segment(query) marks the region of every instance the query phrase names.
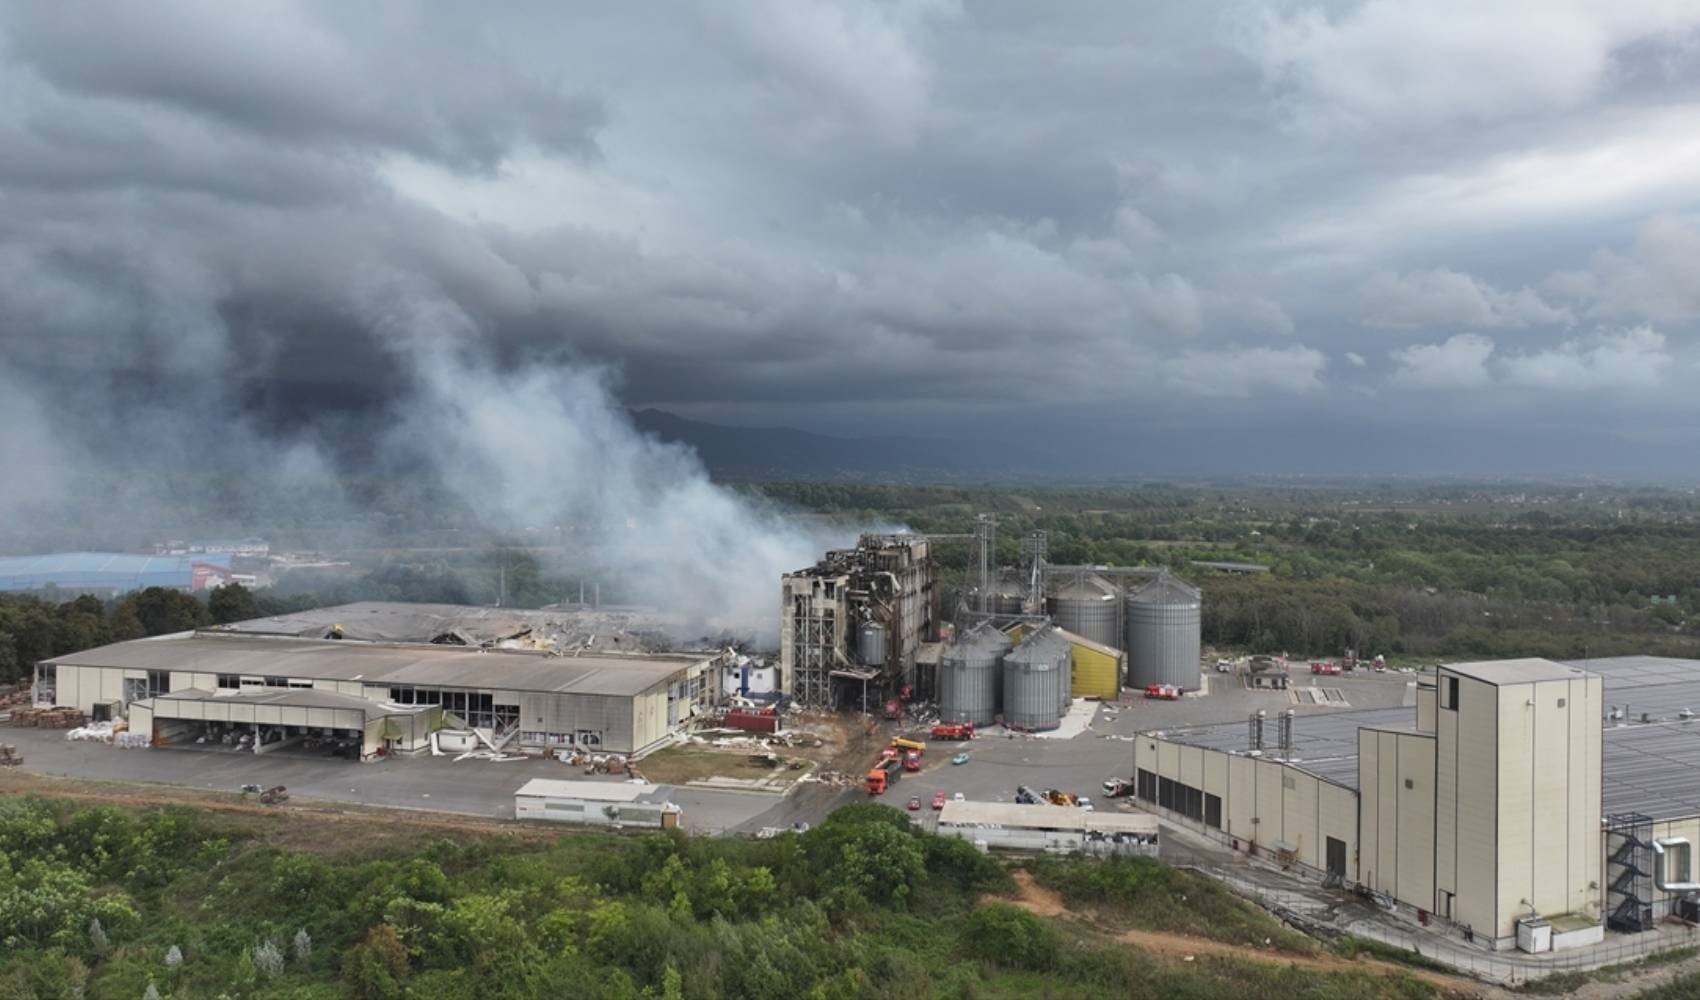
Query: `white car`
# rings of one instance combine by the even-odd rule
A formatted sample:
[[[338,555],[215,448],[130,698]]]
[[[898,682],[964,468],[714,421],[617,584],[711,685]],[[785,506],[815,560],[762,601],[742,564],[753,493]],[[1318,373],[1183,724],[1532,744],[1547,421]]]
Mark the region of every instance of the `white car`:
[[[964,802],[965,798],[964,794],[960,792],[955,792],[952,799],[955,802]]]
[[[1231,673],[1234,668],[1234,664],[1232,660],[1226,659],[1217,659],[1215,666],[1216,672]]]

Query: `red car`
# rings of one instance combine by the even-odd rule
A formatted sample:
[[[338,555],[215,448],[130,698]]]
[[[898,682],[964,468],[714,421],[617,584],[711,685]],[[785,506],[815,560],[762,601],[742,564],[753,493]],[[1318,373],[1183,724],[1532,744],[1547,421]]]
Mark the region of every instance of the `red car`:
[[[947,800],[945,792],[941,790],[935,792],[932,801],[932,808],[940,811]]]
[[[909,811],[919,811],[922,807],[920,798],[917,796],[913,796],[909,799],[907,807]]]

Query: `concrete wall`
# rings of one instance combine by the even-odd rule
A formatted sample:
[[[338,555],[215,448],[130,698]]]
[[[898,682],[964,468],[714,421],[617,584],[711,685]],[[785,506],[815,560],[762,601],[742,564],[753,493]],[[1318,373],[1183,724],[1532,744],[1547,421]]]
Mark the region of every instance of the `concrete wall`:
[[[946,824],[941,822],[935,830],[938,835],[958,838],[972,843],[983,842],[988,849],[997,849],[1059,853],[1084,853],[1100,855],[1127,855],[1157,857],[1159,852],[1157,838],[1142,841],[1127,837],[1119,841],[1106,838],[1093,838],[1080,831],[1063,831],[991,826]]]
[[[1331,837],[1345,844],[1348,880],[1357,880],[1358,824],[1358,793],[1279,762],[1173,743],[1150,734],[1141,734],[1135,742],[1135,768],[1190,785],[1222,799],[1222,827],[1220,831],[1144,800],[1140,804],[1183,826],[1231,843],[1237,840],[1241,849],[1273,850],[1278,842],[1293,846],[1300,863],[1319,872],[1326,870],[1326,843]]]
[[[1434,904],[1435,739],[1425,734],[1364,728],[1359,730],[1360,841],[1358,868],[1360,882],[1416,908],[1432,911]]]

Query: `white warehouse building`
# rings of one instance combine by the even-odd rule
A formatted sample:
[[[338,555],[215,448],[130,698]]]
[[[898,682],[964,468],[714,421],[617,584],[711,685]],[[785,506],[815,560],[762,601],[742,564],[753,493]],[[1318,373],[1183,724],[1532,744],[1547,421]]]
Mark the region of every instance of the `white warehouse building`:
[[[1700,661],[1639,656],[1571,663],[1527,659],[1445,665],[1418,681],[1415,707],[1297,716],[1287,745],[1281,746],[1273,717],[1257,747],[1248,722],[1142,732],[1135,743],[1135,795],[1161,814],[1241,850],[1266,855],[1339,883],[1359,886],[1460,927],[1500,948],[1578,945],[1600,940],[1606,927],[1635,933],[1670,915],[1700,917],[1700,889],[1691,846],[1700,840],[1700,720]]]
[[[475,731],[482,742],[506,749],[539,751],[564,747],[629,755],[653,747],[719,698],[725,654],[555,655],[546,652],[200,632],[129,641],[42,661],[36,671],[36,702],[78,709],[95,721],[127,719],[131,731],[151,733],[156,744],[237,740],[262,752],[276,744],[300,742],[335,745],[360,758],[428,750],[431,733],[443,728]]]

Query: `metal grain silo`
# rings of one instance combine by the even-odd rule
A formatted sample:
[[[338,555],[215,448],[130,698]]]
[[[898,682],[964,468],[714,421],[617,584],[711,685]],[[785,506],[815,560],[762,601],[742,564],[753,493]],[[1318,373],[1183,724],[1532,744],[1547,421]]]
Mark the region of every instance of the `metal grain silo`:
[[[997,715],[1004,659],[1011,646],[1010,638],[999,630],[983,623],[967,631],[941,653],[938,670],[939,717],[945,722],[971,722],[978,726],[990,725]]]
[[[1047,600],[1048,611],[1056,625],[1080,636],[1110,647],[1121,649],[1124,641],[1120,627],[1119,594],[1116,586],[1100,576],[1088,575],[1071,581],[1053,590]]]
[[[1001,616],[1012,616],[1023,614],[1026,591],[1022,581],[1013,574],[1003,572],[983,600],[978,586],[969,591],[969,604],[972,609],[983,613]]]
[[[864,666],[884,666],[887,659],[887,630],[885,625],[877,622],[863,622],[857,630],[857,660]]]
[[[1201,595],[1199,590],[1174,577],[1163,575],[1136,589],[1126,599],[1126,615],[1129,685],[1138,689],[1153,684],[1167,684],[1194,691],[1200,686],[1201,620]]]
[[[1003,712],[1005,724],[1011,728],[1030,731],[1056,729],[1067,706],[1071,655],[1070,644],[1049,627],[1031,633],[1005,656],[1003,668]]]

